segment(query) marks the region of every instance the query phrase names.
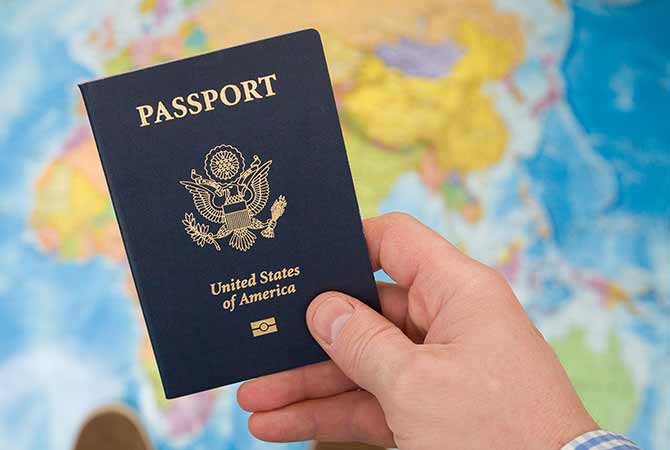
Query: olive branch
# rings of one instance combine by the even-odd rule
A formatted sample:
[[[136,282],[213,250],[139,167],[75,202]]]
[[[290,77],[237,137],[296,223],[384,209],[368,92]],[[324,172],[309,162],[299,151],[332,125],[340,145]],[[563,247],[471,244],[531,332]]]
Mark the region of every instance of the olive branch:
[[[197,223],[193,214],[191,213],[186,213],[182,222],[185,228],[185,230],[192,239],[198,246],[202,247],[206,244],[214,245],[217,251],[221,250],[215,236],[209,230],[209,225]]]

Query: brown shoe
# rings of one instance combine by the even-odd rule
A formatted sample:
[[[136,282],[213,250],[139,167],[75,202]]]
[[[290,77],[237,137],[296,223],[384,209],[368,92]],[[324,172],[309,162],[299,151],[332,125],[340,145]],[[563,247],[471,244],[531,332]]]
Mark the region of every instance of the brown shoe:
[[[135,415],[128,407],[117,405],[102,408],[95,411],[89,416],[80,429],[75,445],[73,450],[153,450],[143,428]]]

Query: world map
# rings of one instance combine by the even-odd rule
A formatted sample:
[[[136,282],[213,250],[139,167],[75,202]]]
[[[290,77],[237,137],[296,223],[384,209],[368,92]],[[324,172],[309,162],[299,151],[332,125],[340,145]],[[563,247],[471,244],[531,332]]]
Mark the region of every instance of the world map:
[[[670,3],[662,1],[546,0],[388,0],[384,2],[341,1],[337,2],[158,0],[99,2],[51,0],[38,2],[3,2],[0,6],[0,99],[0,399],[0,449],[70,450],[84,417],[99,406],[121,402],[136,410],[157,449],[307,449],[307,444],[266,444],[251,438],[246,427],[247,415],[235,404],[235,387],[223,388],[169,401],[165,399],[89,125],[76,85],[80,82],[304,28],[318,28],[323,39],[362,217],[404,210],[430,226],[466,252],[504,273],[533,320],[555,349],[589,411],[603,428],[627,434],[646,450],[661,450],[670,444],[670,59],[667,25]]]

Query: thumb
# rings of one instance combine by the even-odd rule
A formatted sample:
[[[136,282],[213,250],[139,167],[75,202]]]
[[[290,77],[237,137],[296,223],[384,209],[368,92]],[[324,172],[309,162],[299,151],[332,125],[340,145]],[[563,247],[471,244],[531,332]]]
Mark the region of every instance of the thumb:
[[[327,292],[315,297],[307,311],[307,321],[309,329],[316,340],[345,374],[357,384],[378,397],[384,395],[390,387],[393,379],[409,356],[414,345],[395,325],[360,301],[350,296],[337,292]]]

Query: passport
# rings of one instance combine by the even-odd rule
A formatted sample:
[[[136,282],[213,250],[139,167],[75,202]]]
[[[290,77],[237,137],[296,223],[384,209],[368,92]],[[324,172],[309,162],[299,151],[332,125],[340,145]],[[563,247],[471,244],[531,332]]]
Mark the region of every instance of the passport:
[[[321,40],[316,30],[306,30],[80,84],[166,396],[172,398],[324,360],[327,356],[309,334],[305,320],[306,307],[317,294],[333,289],[353,295],[379,311],[379,304]]]

